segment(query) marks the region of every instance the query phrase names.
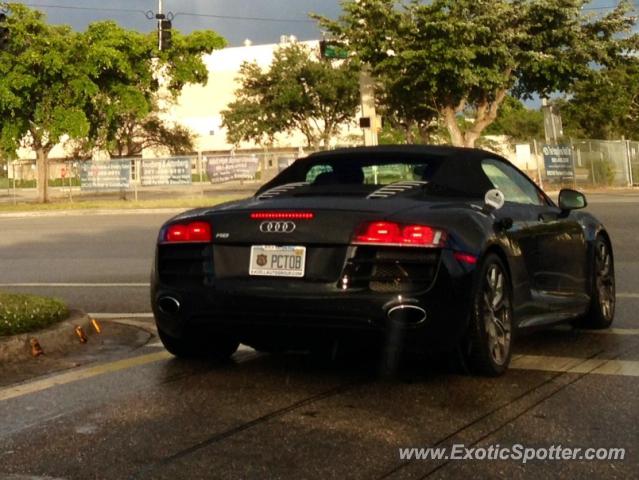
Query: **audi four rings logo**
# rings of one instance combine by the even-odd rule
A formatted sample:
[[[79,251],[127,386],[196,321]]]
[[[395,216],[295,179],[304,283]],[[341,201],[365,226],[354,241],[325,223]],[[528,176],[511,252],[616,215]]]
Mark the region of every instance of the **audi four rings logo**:
[[[260,224],[260,231],[264,233],[292,233],[296,228],[296,224],[291,221],[265,221]]]

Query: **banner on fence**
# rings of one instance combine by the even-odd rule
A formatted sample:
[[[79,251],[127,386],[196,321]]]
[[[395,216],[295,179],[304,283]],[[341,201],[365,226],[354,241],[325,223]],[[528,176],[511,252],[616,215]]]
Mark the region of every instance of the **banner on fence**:
[[[190,185],[192,182],[191,158],[169,158],[167,159],[146,159],[142,161],[140,181],[143,186],[181,185]]]
[[[572,150],[571,145],[543,145],[543,153],[546,176],[552,180],[570,180],[574,179],[574,170]]]
[[[245,180],[254,180],[257,172],[259,161],[257,157],[228,156],[230,157],[206,157],[207,167],[207,174],[211,183],[222,183],[230,181]]]
[[[80,167],[81,188],[84,190],[110,189],[128,189],[130,184],[131,172],[131,161],[127,159],[110,159],[112,160],[98,162],[94,161],[82,163]]]

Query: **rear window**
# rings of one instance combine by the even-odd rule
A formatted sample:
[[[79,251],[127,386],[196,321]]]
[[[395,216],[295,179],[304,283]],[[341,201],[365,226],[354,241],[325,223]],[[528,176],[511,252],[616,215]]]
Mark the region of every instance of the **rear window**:
[[[416,164],[396,163],[376,165],[360,165],[353,162],[352,164],[322,164],[314,165],[307,171],[305,181],[310,184],[352,184],[375,185],[386,185],[406,181],[428,181],[429,163]]]

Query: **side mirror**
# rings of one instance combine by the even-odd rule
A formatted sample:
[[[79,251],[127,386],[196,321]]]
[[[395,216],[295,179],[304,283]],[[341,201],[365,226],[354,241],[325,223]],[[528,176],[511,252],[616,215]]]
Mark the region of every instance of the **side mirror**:
[[[505,201],[505,197],[501,191],[497,189],[492,189],[486,192],[484,200],[485,204],[483,210],[485,213],[489,213],[493,211],[501,209],[504,205]]]
[[[570,189],[562,189],[559,194],[559,208],[563,211],[567,212],[572,210],[583,209],[588,205],[587,200],[584,194],[580,192]]]

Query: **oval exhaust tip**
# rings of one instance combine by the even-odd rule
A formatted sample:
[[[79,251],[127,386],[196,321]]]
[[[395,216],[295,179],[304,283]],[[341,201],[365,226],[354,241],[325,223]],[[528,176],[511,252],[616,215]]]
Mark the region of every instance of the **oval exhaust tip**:
[[[427,316],[426,311],[421,307],[414,305],[398,305],[388,310],[387,316],[390,321],[409,326],[419,325],[425,321]]]
[[[172,297],[162,297],[157,301],[158,308],[161,312],[167,315],[176,315],[180,310],[181,306],[180,302],[176,299]]]

